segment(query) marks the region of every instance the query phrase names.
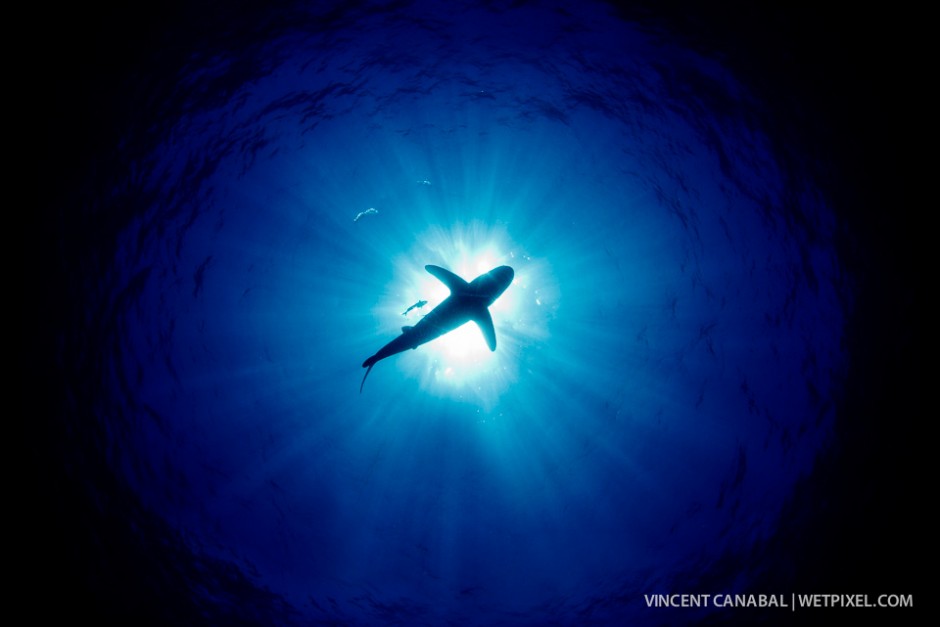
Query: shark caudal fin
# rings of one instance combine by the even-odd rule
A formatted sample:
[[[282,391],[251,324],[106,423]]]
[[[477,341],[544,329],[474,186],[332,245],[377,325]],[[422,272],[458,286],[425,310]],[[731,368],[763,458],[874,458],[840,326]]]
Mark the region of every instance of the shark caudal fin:
[[[362,367],[368,368],[364,376],[360,386],[360,394],[362,393],[363,387],[366,379],[371,371],[373,366],[378,360],[375,354],[363,362]]]
[[[363,387],[366,379],[371,371],[373,366],[374,366],[374,362],[373,364],[368,365],[368,369],[367,369],[360,386],[360,394],[362,393]]]

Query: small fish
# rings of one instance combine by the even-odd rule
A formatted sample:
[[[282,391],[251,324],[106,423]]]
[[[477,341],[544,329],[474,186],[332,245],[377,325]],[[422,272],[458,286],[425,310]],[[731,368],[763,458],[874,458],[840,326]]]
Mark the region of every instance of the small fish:
[[[370,208],[366,210],[358,213],[353,220],[355,222],[359,221],[360,218],[367,215],[373,215],[378,213],[378,210],[374,208]]]
[[[412,310],[417,308],[421,308],[427,304],[427,300],[419,300],[414,304],[407,308],[402,314],[403,316],[408,314]]]

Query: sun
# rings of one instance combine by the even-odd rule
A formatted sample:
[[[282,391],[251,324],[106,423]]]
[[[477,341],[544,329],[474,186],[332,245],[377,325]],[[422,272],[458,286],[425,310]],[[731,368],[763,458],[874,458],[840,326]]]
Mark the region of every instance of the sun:
[[[458,224],[447,229],[435,227],[419,235],[413,248],[394,260],[393,280],[375,311],[376,316],[400,326],[413,326],[449,296],[448,288],[424,269],[428,263],[449,269],[468,281],[503,264],[514,268],[515,278],[508,288],[489,308],[496,332],[497,350],[490,351],[480,329],[472,321],[395,359],[399,369],[407,376],[417,378],[425,390],[439,395],[463,399],[475,398],[490,406],[516,379],[518,356],[527,344],[547,334],[546,326],[552,303],[545,303],[542,291],[529,289],[531,284],[547,284],[551,282],[547,262],[531,258],[509,235],[505,229],[476,223]],[[403,317],[401,313],[422,300],[427,303],[411,310]]]

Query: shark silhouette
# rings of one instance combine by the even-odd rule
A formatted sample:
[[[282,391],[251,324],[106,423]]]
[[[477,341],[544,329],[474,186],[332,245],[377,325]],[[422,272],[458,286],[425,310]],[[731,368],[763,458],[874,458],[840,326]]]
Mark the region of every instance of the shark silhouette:
[[[361,394],[366,379],[376,362],[409,349],[414,349],[443,335],[472,320],[478,325],[491,351],[496,350],[496,337],[492,319],[488,307],[508,288],[514,277],[514,270],[508,266],[501,266],[479,276],[469,283],[449,270],[433,265],[426,265],[425,269],[450,289],[450,295],[415,325],[402,327],[402,334],[384,346],[376,353],[363,362],[362,367],[367,368],[360,387]]]

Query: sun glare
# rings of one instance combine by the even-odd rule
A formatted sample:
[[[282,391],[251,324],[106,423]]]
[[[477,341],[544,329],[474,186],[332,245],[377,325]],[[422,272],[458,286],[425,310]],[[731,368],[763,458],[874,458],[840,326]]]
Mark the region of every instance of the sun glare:
[[[398,368],[408,376],[417,377],[424,388],[438,394],[466,399],[472,396],[490,406],[516,378],[518,354],[533,340],[547,335],[548,314],[552,309],[539,302],[539,295],[528,290],[533,275],[538,275],[538,285],[550,284],[548,263],[530,258],[505,230],[474,223],[469,225],[456,225],[450,229],[433,228],[417,237],[413,250],[395,260],[394,278],[376,312],[386,323],[412,327],[450,295],[448,288],[424,269],[426,264],[439,265],[454,272],[469,282],[502,264],[514,268],[515,278],[508,288],[489,308],[496,332],[497,350],[490,352],[482,333],[474,322],[468,322],[455,330],[403,354],[397,360]],[[422,301],[427,303],[402,315],[412,305]]]

